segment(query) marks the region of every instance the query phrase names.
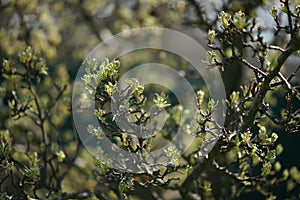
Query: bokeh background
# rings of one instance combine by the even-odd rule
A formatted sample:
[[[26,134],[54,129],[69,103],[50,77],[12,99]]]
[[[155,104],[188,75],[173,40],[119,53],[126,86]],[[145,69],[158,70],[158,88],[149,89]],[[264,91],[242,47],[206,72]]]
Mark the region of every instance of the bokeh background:
[[[250,17],[257,17],[257,23],[264,27],[263,33],[264,41],[280,46],[284,44],[288,39],[285,34],[280,34],[274,38],[273,34],[275,26],[270,11],[274,5],[279,5],[279,1],[269,0],[177,0],[91,0],[87,1],[81,0],[67,0],[63,1],[49,0],[0,0],[0,60],[17,57],[19,52],[23,50],[28,46],[32,46],[39,54],[45,56],[50,74],[55,74],[55,79],[49,79],[48,82],[55,81],[60,84],[67,83],[71,85],[82,62],[91,50],[104,40],[116,34],[126,30],[142,27],[163,27],[180,31],[189,35],[206,47],[207,33],[208,29],[220,29],[220,25],[217,19],[219,13],[223,10],[232,13],[242,10]],[[125,72],[132,67],[140,64],[154,61],[171,66],[183,73],[195,88],[204,86],[202,80],[188,63],[175,55],[155,50],[145,50],[131,53],[120,58],[122,65],[121,71]],[[289,133],[281,129],[273,131],[279,133],[279,142],[284,146],[284,152],[280,155],[279,159],[284,167],[296,166],[300,168],[299,152],[300,135],[296,133]],[[246,83],[252,75],[246,68],[236,63],[222,71],[222,75],[228,96],[233,90],[238,90],[241,83]],[[58,107],[58,115],[54,117],[57,125],[62,131],[63,138],[70,138],[70,144],[68,148],[73,149],[72,119],[70,114]],[[85,188],[92,188],[95,183],[88,177],[76,177],[76,170],[69,175],[72,180],[65,184],[66,190],[76,191],[80,184]],[[7,99],[0,98],[0,129],[12,126],[12,122],[8,120]],[[285,74],[289,74],[296,68],[300,61],[299,54],[290,57],[283,70]],[[20,135],[20,145],[22,142],[22,137],[26,137],[27,130],[34,129],[34,125],[22,122],[14,129],[16,134]],[[280,116],[280,111],[285,105],[280,95],[271,97],[274,107]],[[78,159],[78,165],[86,165],[91,159],[87,153],[83,152],[81,156],[88,159],[84,161]],[[4,80],[0,78],[0,86],[5,87]],[[294,84],[300,84],[298,77]],[[256,197],[254,193],[249,199]],[[249,53],[249,60],[253,59]],[[295,5],[300,3],[294,0]],[[84,184],[80,183],[84,179]]]

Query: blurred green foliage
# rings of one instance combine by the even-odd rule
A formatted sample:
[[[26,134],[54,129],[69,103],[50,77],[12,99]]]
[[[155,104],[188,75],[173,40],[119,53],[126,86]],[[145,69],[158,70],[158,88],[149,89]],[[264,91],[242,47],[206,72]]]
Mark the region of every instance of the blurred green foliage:
[[[288,63],[287,57],[299,56],[300,2],[296,0],[290,1],[241,1],[233,0],[207,3],[194,0],[179,1],[155,0],[148,1],[136,0],[121,1],[97,0],[88,1],[78,0],[55,1],[51,0],[1,0],[0,5],[0,55],[1,63],[0,94],[0,199],[27,199],[31,198],[52,199],[257,199],[299,199],[300,173],[296,164],[289,166],[277,159],[288,146],[281,144],[284,133],[298,133],[300,125],[299,100],[299,76],[297,70],[289,70],[295,63]],[[102,63],[89,63],[84,79],[86,85],[95,82],[97,92],[103,97],[95,111],[100,123],[110,131],[103,132],[92,125],[86,129],[101,141],[105,133],[116,146],[131,152],[146,154],[159,147],[162,140],[171,140],[174,135],[172,131],[180,126],[179,114],[186,113],[167,90],[160,92],[158,87],[149,89],[157,93],[152,95],[148,88],[134,79],[130,81],[130,90],[131,104],[127,105],[126,112],[134,123],[147,125],[150,114],[143,110],[147,103],[154,104],[160,109],[166,109],[168,119],[163,129],[152,137],[137,141],[116,127],[106,106],[102,109],[101,104],[111,99],[120,75],[129,68],[154,59],[182,71],[197,92],[198,111],[195,117],[196,123],[184,127],[185,132],[196,135],[196,139],[190,148],[182,157],[178,158],[176,148],[169,148],[166,153],[170,158],[170,162],[157,171],[140,174],[126,173],[111,168],[109,163],[103,163],[100,158],[90,156],[79,140],[71,116],[71,104],[70,100],[73,78],[83,59],[98,43],[109,37],[122,31],[145,26],[154,26],[170,28],[178,30],[191,29],[195,37],[207,32],[207,64],[211,67],[217,67],[222,72],[228,96],[224,101],[227,105],[226,122],[222,129],[223,133],[215,147],[206,158],[200,154],[199,147],[207,142],[203,139],[212,129],[212,115],[216,103],[209,99],[206,88],[199,84],[202,80],[189,69],[188,63],[174,55],[162,51],[144,52],[136,52],[129,58],[125,56],[111,60],[104,59]],[[264,9],[274,25],[275,29],[261,26],[260,22],[265,19],[257,18],[259,9]],[[243,72],[248,79],[242,83],[240,78]],[[297,157],[293,151],[290,157]]]

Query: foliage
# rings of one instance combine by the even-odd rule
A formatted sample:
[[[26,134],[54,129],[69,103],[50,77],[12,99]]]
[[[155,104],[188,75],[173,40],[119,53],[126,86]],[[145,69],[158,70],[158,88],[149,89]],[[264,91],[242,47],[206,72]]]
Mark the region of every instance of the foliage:
[[[210,99],[205,89],[197,87],[196,123],[191,123],[184,127],[184,131],[196,137],[192,146],[179,158],[176,146],[169,146],[165,151],[169,159],[166,165],[159,163],[151,171],[144,166],[136,166],[147,171],[141,174],[124,172],[111,167],[110,162],[129,162],[125,160],[108,160],[104,164],[101,158],[105,153],[105,149],[96,157],[91,157],[81,145],[71,119],[70,90],[71,83],[67,67],[70,49],[74,48],[79,49],[71,56],[75,63],[82,59],[88,49],[103,39],[96,28],[100,26],[95,18],[97,14],[94,7],[95,2],[79,1],[47,1],[49,5],[36,1],[1,1],[0,8],[8,18],[16,14],[20,26],[1,27],[0,33],[1,47],[1,58],[5,58],[1,66],[0,157],[0,199],[19,199],[38,198],[61,199],[152,199],[166,198],[193,199],[241,199],[253,194],[266,199],[299,198],[300,175],[297,166],[287,167],[277,159],[284,149],[280,141],[283,132],[298,133],[300,128],[300,94],[296,75],[300,65],[287,77],[282,71],[289,57],[300,52],[300,11],[299,2],[282,0],[280,6],[271,8],[270,13],[276,26],[273,32],[274,40],[269,43],[264,40],[264,31],[250,11],[260,4],[247,8],[244,1],[225,3],[214,19],[208,19],[198,1],[174,2],[172,12],[165,15],[161,14],[170,4],[166,1],[152,1],[146,9],[139,8],[135,19],[131,9],[117,0],[115,12],[110,12],[106,27],[112,34],[128,28],[156,25],[171,26],[172,22],[183,21],[186,26],[195,25],[208,32],[207,66],[226,70],[235,63],[247,68],[252,78],[245,84],[238,83],[239,88],[229,94],[224,102],[227,106],[226,121],[225,125],[215,124],[212,118],[217,103]],[[178,103],[171,98],[172,94],[167,91],[157,93],[153,96],[148,94],[145,86],[140,84],[138,79],[128,80],[128,86],[119,96],[129,99],[128,103],[115,110],[116,117],[106,102],[113,101],[120,75],[120,66],[137,62],[105,59],[101,61],[90,59],[83,78],[86,88],[86,94],[82,99],[96,99],[95,114],[103,130],[90,124],[86,130],[100,141],[106,136],[118,147],[137,155],[145,155],[159,147],[161,141],[171,141],[181,123],[178,116],[187,113]],[[86,48],[77,48],[80,44],[69,44],[61,55],[57,52],[63,48],[62,42],[70,32],[79,27],[70,26],[72,17],[67,17],[56,24],[55,20],[60,19],[63,12],[80,11],[76,15],[95,33]],[[125,130],[116,125],[117,117],[124,118],[138,126],[148,127],[151,138],[137,138],[132,130]],[[203,156],[199,148],[209,142],[204,139],[208,135],[212,135],[212,140],[218,142],[208,155]],[[163,129],[158,128],[159,123],[155,122],[157,115],[167,119]],[[214,137],[213,131],[216,126],[222,131],[221,137]],[[193,9],[195,13],[181,17],[180,12],[189,13],[188,9]],[[172,56],[167,56],[164,62],[177,62]],[[145,191],[150,196],[145,198]],[[187,73],[187,78],[192,76]],[[239,11],[244,8],[245,12]]]

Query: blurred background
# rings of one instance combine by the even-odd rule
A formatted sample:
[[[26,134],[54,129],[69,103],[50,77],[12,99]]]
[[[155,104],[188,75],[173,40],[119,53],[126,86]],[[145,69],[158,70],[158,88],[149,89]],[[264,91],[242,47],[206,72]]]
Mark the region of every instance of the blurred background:
[[[288,38],[283,33],[273,38],[274,24],[270,11],[274,5],[279,5],[279,1],[269,0],[149,0],[91,0],[87,1],[81,0],[67,0],[63,1],[49,0],[0,0],[0,60],[11,57],[16,58],[19,52],[23,50],[28,46],[32,46],[38,53],[46,57],[49,74],[56,74],[57,79],[70,83],[71,85],[82,62],[91,50],[104,40],[116,34],[129,29],[144,27],[162,27],[177,30],[187,34],[196,40],[206,48],[207,42],[207,30],[212,29],[220,30],[220,25],[218,21],[218,15],[222,10],[232,13],[242,10],[250,17],[257,17],[257,23],[263,26],[263,35],[265,42],[284,47]],[[157,62],[171,66],[180,71],[185,75],[195,88],[202,87],[203,82],[193,69],[186,61],[170,53],[154,50],[145,50],[131,53],[120,58],[122,64],[121,71],[125,72],[130,68],[142,63]],[[300,140],[300,134],[288,133],[283,130],[273,130],[279,133],[279,142],[283,144],[284,150],[279,159],[284,167],[298,166],[300,169],[300,160],[298,156],[300,152],[299,144]],[[221,72],[228,96],[232,91],[239,90],[240,83],[246,83],[253,75],[248,69],[238,63],[234,63]],[[72,120],[70,115],[61,115],[57,125],[66,131],[62,134],[67,136],[72,128]],[[290,57],[283,70],[284,74],[291,74],[300,62],[299,54]],[[1,128],[9,126],[3,122],[8,117],[6,100],[0,99],[0,110]],[[271,97],[274,108],[280,116],[280,110],[285,106],[280,95]],[[257,63],[256,59],[249,54],[249,60]],[[300,83],[298,78],[294,84]],[[293,2],[299,5],[299,0]],[[0,79],[0,85],[4,80]]]

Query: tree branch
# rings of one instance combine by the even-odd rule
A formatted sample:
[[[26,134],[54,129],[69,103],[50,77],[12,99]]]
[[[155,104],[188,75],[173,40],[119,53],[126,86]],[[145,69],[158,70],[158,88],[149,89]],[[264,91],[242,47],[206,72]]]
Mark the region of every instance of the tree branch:
[[[260,89],[256,95],[244,122],[239,132],[241,133],[245,131],[250,128],[253,124],[255,120],[256,115],[259,110],[261,104],[267,92],[270,88],[270,84],[273,79],[277,76],[280,71],[281,68],[291,54],[296,51],[300,49],[300,44],[299,39],[295,38],[296,39],[292,38],[290,42],[291,44],[278,58],[276,65],[273,71],[270,72],[265,78],[261,85]]]

